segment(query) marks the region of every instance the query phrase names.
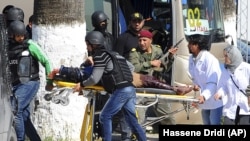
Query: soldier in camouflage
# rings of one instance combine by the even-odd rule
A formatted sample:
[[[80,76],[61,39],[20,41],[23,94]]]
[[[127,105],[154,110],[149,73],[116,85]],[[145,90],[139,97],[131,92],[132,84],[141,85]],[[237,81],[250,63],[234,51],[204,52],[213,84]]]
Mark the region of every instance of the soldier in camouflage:
[[[177,48],[172,48],[168,51],[168,55],[163,55],[167,57],[163,58],[162,59],[163,53],[163,52],[160,46],[158,45],[154,45],[152,44],[152,40],[153,34],[147,30],[143,30],[141,32],[140,30],[138,37],[140,37],[138,41],[139,45],[137,48],[133,48],[130,53],[129,56],[129,61],[135,66],[135,70],[133,70],[137,73],[149,75],[153,76],[160,80],[163,80],[162,76],[161,78],[161,73],[168,71],[171,67],[174,57],[173,59],[173,54],[175,54],[177,50]],[[159,99],[158,105],[154,105],[153,109],[150,112],[155,114],[158,117],[165,115],[171,112],[171,107],[170,103],[165,100],[161,99]],[[161,124],[167,125],[171,124],[175,124],[175,121],[173,116],[169,116],[169,118],[165,118],[167,119],[161,121]]]
[[[163,55],[163,51],[162,51],[161,47],[162,46],[150,44],[152,43],[152,33],[146,30],[144,30],[140,32],[139,37],[139,46],[136,48],[132,48],[132,49],[129,55],[129,60],[135,67],[135,72],[143,74],[149,74],[154,76],[162,81],[165,79],[162,76],[162,74],[168,72],[171,68],[172,64],[174,60],[173,54],[175,54],[176,53],[178,48],[170,48],[166,55]]]

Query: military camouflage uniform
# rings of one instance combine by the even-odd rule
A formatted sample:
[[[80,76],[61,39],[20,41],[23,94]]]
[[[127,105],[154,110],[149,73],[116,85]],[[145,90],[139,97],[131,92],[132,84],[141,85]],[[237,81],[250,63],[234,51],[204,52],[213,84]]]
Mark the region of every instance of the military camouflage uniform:
[[[152,53],[146,53],[138,47],[132,49],[129,55],[129,61],[135,66],[135,70],[134,71],[138,73],[145,74],[153,75],[154,76],[160,80],[164,80],[163,75],[165,73],[170,70],[173,62],[173,57],[170,58],[167,52],[164,56],[161,47],[158,45],[152,45]],[[170,113],[171,111],[171,104],[167,101],[163,99],[159,99],[159,102],[151,109],[153,110],[147,110],[150,112],[154,114],[158,117],[161,116],[166,115],[166,113]],[[166,119],[161,121],[161,124],[165,125],[174,124],[175,124],[175,121],[173,116],[170,116],[170,117]],[[155,60],[157,60],[160,59],[163,67],[157,68],[151,66],[150,61]],[[144,120],[142,119],[141,119],[139,120]]]
[[[129,60],[135,67],[135,72],[144,74],[148,74],[152,75],[161,80],[165,79],[162,76],[170,70],[173,62],[173,57],[171,58],[168,57],[168,51],[166,55],[163,55],[163,53],[161,47],[158,45],[152,45],[152,53],[146,53],[138,47],[139,48],[133,48],[130,53],[129,56]],[[150,61],[156,60],[160,59],[162,63],[162,67],[158,68],[154,67],[151,66]]]

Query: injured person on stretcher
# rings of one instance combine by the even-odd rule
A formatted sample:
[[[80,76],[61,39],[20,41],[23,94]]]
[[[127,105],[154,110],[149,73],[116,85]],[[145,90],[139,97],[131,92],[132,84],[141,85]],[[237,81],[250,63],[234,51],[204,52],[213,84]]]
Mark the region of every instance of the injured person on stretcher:
[[[149,75],[141,74],[137,73],[133,73],[133,83],[135,87],[140,88],[142,87],[147,88],[157,88],[162,89],[171,90],[175,92],[175,94],[180,95],[184,95],[192,91],[193,89],[193,87],[189,86],[173,86],[169,85],[164,82],[159,80],[153,76]]]
[[[141,87],[150,88],[156,88],[170,90],[174,91],[176,95],[184,95],[192,91],[193,89],[193,87],[189,86],[172,86],[165,83],[152,76],[143,74],[135,73],[134,71],[133,76],[133,83],[136,88],[143,88]],[[50,78],[62,81],[69,82],[77,83],[82,81],[88,78],[90,75],[92,71],[92,66],[87,66],[83,63],[80,67],[81,68],[73,67],[66,67],[62,65],[60,68],[61,69],[54,69],[50,75],[49,73],[49,76]]]
[[[159,80],[152,76],[143,74],[135,73],[133,73],[133,83],[136,88],[137,93],[138,92],[139,93],[143,92],[141,91],[143,88],[143,91],[146,90],[146,93],[157,94],[158,94],[162,93],[159,91],[162,91],[165,95],[166,93],[166,89],[170,91],[166,94],[176,95],[184,95],[192,91],[194,87],[188,86],[171,86]],[[56,81],[66,82],[77,83],[87,79],[91,75],[93,68],[92,66],[87,65],[83,63],[80,67],[66,67],[62,65],[59,69],[53,69],[52,73],[47,76]],[[102,94],[102,96],[97,96],[96,99],[98,104],[95,108],[96,111],[100,111],[103,107],[108,98],[107,94],[104,98]],[[138,117],[139,122],[143,125],[143,127],[147,125],[150,125],[150,123],[146,123],[145,119],[146,117],[141,116],[143,117]],[[170,115],[166,114],[168,115],[160,116],[160,118],[156,121],[158,122],[168,117]],[[137,104],[141,105],[142,99],[142,97],[138,97],[138,99]],[[141,115],[145,115],[145,114],[143,110],[138,110],[140,116]],[[94,132],[100,132],[99,130],[94,128]],[[98,117],[94,119],[98,120]],[[145,108],[140,108],[143,109]],[[154,123],[156,122],[151,122]]]

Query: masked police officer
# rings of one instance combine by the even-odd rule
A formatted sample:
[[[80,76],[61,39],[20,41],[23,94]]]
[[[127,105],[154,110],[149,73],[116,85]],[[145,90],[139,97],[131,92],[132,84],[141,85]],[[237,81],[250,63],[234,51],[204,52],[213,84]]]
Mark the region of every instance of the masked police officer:
[[[102,33],[105,39],[104,44],[105,48],[109,50],[112,50],[114,42],[114,41],[113,37],[111,33],[107,31],[108,21],[109,18],[108,17],[103,11],[96,11],[92,14],[91,18],[93,27],[94,27],[94,31],[98,31]]]
[[[92,74],[90,75],[88,79],[81,81],[73,90],[80,92],[84,86],[88,86],[95,85],[100,81],[106,91],[110,93],[111,95],[106,103],[103,108],[100,115],[100,120],[102,131],[102,137],[104,141],[112,141],[112,117],[116,114],[122,109],[124,110],[125,118],[129,125],[132,131],[136,136],[139,141],[146,141],[146,136],[144,131],[141,126],[140,126],[136,117],[135,108],[136,94],[135,89],[132,83],[133,78],[132,75],[133,68],[130,68],[128,64],[129,62],[123,57],[118,54],[118,53],[106,50],[104,46],[104,38],[101,32],[96,31],[92,31],[86,34],[85,40],[87,45],[88,51],[92,52],[94,62]],[[50,77],[53,78],[53,75],[57,73],[59,69],[55,69]],[[81,76],[80,74],[76,76]]]
[[[102,33],[104,37],[104,46],[107,50],[111,50],[113,49],[114,41],[113,37],[111,33],[107,31],[108,21],[109,18],[108,17],[103,11],[96,11],[92,14],[91,18],[92,22],[92,27],[93,25],[94,29],[93,31],[98,31]],[[131,131],[130,131],[129,127],[126,122],[123,115],[123,110],[116,115],[114,119],[118,121],[113,123],[115,128],[118,125],[115,123],[119,122],[121,132],[122,140],[122,141],[126,141],[130,140],[131,135]],[[105,96],[101,96],[99,97],[98,97],[100,101],[98,102],[105,103],[107,99]],[[91,55],[91,52],[88,52],[89,55]],[[100,108],[102,108],[101,106]]]

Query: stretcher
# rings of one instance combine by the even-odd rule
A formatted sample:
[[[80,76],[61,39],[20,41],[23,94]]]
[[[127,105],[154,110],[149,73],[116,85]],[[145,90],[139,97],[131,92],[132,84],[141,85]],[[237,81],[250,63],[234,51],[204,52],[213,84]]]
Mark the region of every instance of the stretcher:
[[[195,94],[194,96],[180,95],[176,95],[175,91],[153,88],[136,88],[136,93],[137,99],[144,98],[150,98],[151,100],[148,104],[138,103],[136,104],[136,108],[148,108],[151,106],[155,105],[158,101],[160,99],[165,99],[170,101],[171,102],[177,102],[183,104],[183,107],[175,110],[163,116],[159,117],[147,117],[146,123],[144,123],[140,126],[145,127],[157,123],[167,118],[171,115],[173,115],[184,110],[185,110],[187,115],[187,119],[189,119],[189,116],[190,112],[193,108],[190,103],[197,102],[199,101],[195,98]],[[94,132],[94,126],[96,126],[94,122],[94,118],[96,114],[99,114],[99,112],[95,111],[96,101],[96,96],[98,96],[98,94],[106,94],[106,93],[102,86],[88,86],[83,88],[83,90],[81,94],[82,95],[87,98],[88,98],[88,103],[87,103],[82,125],[81,133],[80,135],[81,141],[91,141],[98,140],[100,137],[100,133],[98,133]],[[53,81],[56,86],[50,93],[45,94],[44,99],[45,97],[45,100],[51,101],[56,104],[60,104],[64,106],[66,106],[70,103],[69,98],[68,99],[69,94],[73,92],[73,87],[77,84],[75,83],[59,81]]]
[[[142,127],[145,127],[149,125],[152,125],[161,121],[167,118],[172,115],[173,115],[182,111],[185,111],[187,115],[187,120],[189,120],[189,116],[191,111],[193,110],[196,114],[197,111],[194,111],[198,109],[195,109],[192,105],[191,107],[191,103],[197,103],[198,101],[199,100],[195,99],[196,95],[196,92],[194,96],[182,95],[176,95],[176,93],[175,92],[171,90],[167,90],[154,88],[136,88],[136,91],[137,99],[141,97],[144,98],[153,98],[155,99],[153,102],[145,104],[137,104],[136,107],[139,108],[148,108],[151,106],[155,105],[158,101],[160,99],[165,99],[170,102],[177,102],[183,105],[183,107],[181,108],[179,108],[165,115],[158,117],[147,117],[147,119],[146,123],[144,123],[143,122]]]

